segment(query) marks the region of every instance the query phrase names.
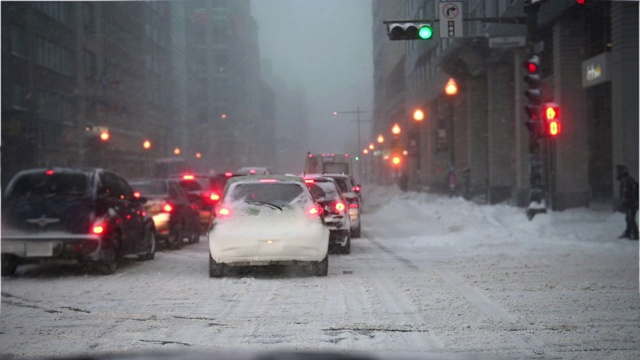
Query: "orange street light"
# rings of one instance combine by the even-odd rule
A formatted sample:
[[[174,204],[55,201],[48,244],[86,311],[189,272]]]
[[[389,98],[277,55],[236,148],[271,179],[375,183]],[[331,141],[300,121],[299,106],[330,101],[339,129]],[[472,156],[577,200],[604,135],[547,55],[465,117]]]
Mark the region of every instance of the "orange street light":
[[[176,147],[174,150],[174,154],[177,155],[179,155],[181,152],[180,148]]]
[[[384,138],[382,134],[380,134],[377,138],[377,142],[380,144],[384,143]]]
[[[399,125],[397,123],[393,125],[392,130],[391,130],[393,134],[397,136],[398,135],[401,133],[401,129]]]
[[[420,109],[416,109],[413,114],[413,118],[414,120],[419,122],[423,120],[425,116],[423,111]]]
[[[200,152],[196,153],[196,158],[200,159],[202,156]]]
[[[151,148],[151,142],[149,140],[145,140],[143,143],[143,149],[147,150]]]
[[[222,115],[221,113],[221,119],[226,119],[227,117],[227,115],[223,113]]]
[[[110,135],[108,131],[104,131],[100,133],[100,138],[101,140],[106,142],[107,141],[110,139]]]
[[[368,154],[369,153],[369,149],[366,149],[366,147],[363,151],[364,154]]]
[[[375,147],[373,143],[370,143],[369,146],[369,150],[374,150],[375,148]]]
[[[450,96],[456,95],[458,91],[457,85],[454,79],[452,78],[450,78],[445,87],[445,93]]]

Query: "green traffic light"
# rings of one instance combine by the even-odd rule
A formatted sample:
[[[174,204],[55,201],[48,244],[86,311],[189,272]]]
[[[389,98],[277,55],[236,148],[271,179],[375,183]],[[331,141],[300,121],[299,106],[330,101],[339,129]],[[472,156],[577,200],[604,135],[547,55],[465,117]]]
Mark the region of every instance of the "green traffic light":
[[[426,25],[421,27],[418,34],[421,39],[429,39],[432,37],[433,33],[431,26]]]
[[[357,157],[356,155],[355,160],[358,161],[359,159],[358,155]]]

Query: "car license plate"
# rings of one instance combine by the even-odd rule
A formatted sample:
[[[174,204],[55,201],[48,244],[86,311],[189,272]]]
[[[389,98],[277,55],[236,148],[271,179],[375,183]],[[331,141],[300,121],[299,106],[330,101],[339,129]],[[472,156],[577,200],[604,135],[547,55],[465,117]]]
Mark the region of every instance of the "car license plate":
[[[26,243],[26,257],[42,257],[49,256],[49,257],[53,255],[53,243],[49,242],[38,242],[34,243]]]

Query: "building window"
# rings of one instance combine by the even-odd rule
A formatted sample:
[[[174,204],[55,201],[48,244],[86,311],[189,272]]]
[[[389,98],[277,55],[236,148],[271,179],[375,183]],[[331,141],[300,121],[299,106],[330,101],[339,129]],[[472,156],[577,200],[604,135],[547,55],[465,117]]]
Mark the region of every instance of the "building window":
[[[24,29],[15,25],[11,25],[11,52],[16,55],[26,57],[27,53],[26,48],[26,34]]]
[[[34,7],[47,15],[63,24],[68,26],[72,26],[71,17],[71,2],[52,2],[47,1],[45,2],[36,2]]]
[[[93,77],[96,73],[97,69],[96,68],[96,58],[94,53],[90,51],[85,49],[84,52],[84,69],[85,75],[89,77]]]
[[[36,58],[35,62],[39,65],[69,76],[73,76],[75,65],[72,52],[39,36],[36,40]]]
[[[26,93],[24,86],[23,86],[19,84],[13,84],[12,89],[12,104],[14,108],[25,109],[27,108]]]
[[[83,20],[84,30],[89,33],[95,33],[95,17],[94,4],[87,2],[83,2]]]

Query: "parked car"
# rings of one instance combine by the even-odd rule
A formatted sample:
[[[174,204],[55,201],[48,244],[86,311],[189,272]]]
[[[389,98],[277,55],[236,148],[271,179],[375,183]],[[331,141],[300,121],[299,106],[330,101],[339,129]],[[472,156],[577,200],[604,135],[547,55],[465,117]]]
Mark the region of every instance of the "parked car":
[[[350,219],[348,212],[348,203],[339,189],[334,179],[318,176],[305,177],[304,181],[309,188],[317,203],[323,206],[324,219],[330,231],[329,246],[344,254],[349,254],[351,250]]]
[[[142,206],[153,218],[155,226],[157,239],[164,241],[167,247],[179,249],[183,246],[185,237],[191,243],[195,243],[199,241],[200,235],[200,219],[199,206],[190,201],[186,193],[177,181],[169,179],[143,179],[130,182],[136,197],[144,196],[148,201]]]
[[[169,175],[169,178],[178,181],[182,188],[186,191],[190,201],[194,202],[198,205],[200,216],[200,233],[204,235],[208,232],[212,224],[214,216],[214,206],[218,203],[227,180],[231,175],[227,176],[223,174],[219,175],[214,175],[200,174],[189,172]]]
[[[331,178],[335,180],[338,187],[347,201],[349,214],[351,223],[351,238],[359,238],[361,235],[361,208],[358,194],[353,191],[354,187],[348,175],[340,174],[310,174],[309,176],[319,176]]]
[[[273,173],[267,168],[265,167],[248,166],[250,167],[242,167],[236,170],[234,174],[243,175],[269,175]]]
[[[286,176],[241,176],[229,180],[221,201],[216,207],[216,216],[213,227],[209,235],[209,273],[211,277],[221,277],[225,275],[229,266],[285,265],[303,263],[311,264],[316,276],[326,276],[328,271],[328,253],[329,231],[323,220],[323,209],[314,199],[302,178]]]
[[[72,262],[95,265],[103,274],[114,274],[121,258],[126,255],[136,255],[142,260],[151,260],[155,257],[156,243],[153,219],[141,208],[147,199],[143,197],[135,198],[132,189],[125,179],[108,170],[95,168],[41,168],[22,171],[15,175],[6,188],[2,205],[2,231],[1,235],[2,275],[14,274],[18,265],[43,261],[58,262]]]

